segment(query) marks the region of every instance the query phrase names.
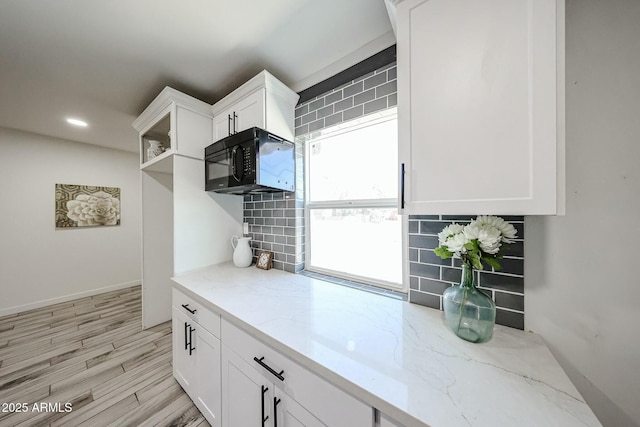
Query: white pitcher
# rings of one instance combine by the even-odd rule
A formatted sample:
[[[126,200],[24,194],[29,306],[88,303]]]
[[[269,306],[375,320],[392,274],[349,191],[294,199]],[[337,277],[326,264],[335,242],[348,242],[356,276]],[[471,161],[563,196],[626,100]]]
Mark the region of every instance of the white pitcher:
[[[252,250],[249,245],[249,241],[251,240],[251,237],[239,237],[235,235],[231,237],[231,244],[234,250],[233,257],[233,262],[235,266],[241,268],[248,267],[252,264],[253,256]]]

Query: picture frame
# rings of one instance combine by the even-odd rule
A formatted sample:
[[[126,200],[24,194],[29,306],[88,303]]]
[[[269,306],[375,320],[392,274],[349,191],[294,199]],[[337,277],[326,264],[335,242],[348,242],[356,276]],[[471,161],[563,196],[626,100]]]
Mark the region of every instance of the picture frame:
[[[267,251],[260,251],[257,256],[256,267],[262,269],[267,270],[271,269],[272,265],[273,257],[273,252]]]
[[[112,226],[119,226],[121,215],[121,189],[117,187],[94,186],[73,184],[65,184],[55,183],[55,229],[75,229],[91,227]]]

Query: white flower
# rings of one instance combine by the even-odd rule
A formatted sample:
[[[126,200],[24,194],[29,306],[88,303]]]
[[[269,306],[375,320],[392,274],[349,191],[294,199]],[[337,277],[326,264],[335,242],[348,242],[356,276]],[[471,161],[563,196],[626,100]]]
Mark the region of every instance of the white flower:
[[[495,254],[499,252],[500,247],[502,243],[500,230],[494,227],[488,227],[488,226],[480,229],[478,236],[478,242],[481,250],[489,254]]]
[[[474,221],[471,222],[471,223],[464,227],[463,233],[465,234],[466,238],[470,241],[476,239],[478,239],[480,232],[481,229],[479,225]]]
[[[466,249],[464,245],[469,242],[464,233],[459,233],[451,236],[446,240],[444,244],[448,249],[449,251],[457,254],[462,253],[466,253]]]
[[[491,226],[497,228],[502,234],[502,242],[507,243],[512,243],[516,237],[517,231],[514,226],[506,221],[502,218],[494,216],[490,216],[482,215],[483,216],[478,216],[475,222],[481,226]]]
[[[67,202],[67,217],[78,223],[78,226],[101,225],[116,225],[120,217],[120,208],[118,199],[103,191],[99,191],[90,195],[78,195],[75,200]]]
[[[512,243],[517,233],[516,229],[510,224],[499,217],[481,215],[464,227],[454,223],[444,228],[438,235],[440,245],[434,252],[443,259],[454,257],[460,257],[462,262],[475,268],[482,269],[484,263],[497,270],[500,269],[499,259],[501,247],[503,243],[507,244]]]
[[[463,232],[464,227],[462,225],[455,223],[446,226],[438,235],[440,245],[444,245],[448,238],[452,236]]]

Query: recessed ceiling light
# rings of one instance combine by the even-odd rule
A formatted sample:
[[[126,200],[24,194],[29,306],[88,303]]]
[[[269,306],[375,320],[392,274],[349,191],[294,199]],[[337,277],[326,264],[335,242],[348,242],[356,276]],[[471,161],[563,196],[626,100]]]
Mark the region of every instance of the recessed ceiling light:
[[[73,118],[67,118],[66,120],[69,124],[80,127],[87,127],[88,125],[88,123],[82,120],[77,119]]]

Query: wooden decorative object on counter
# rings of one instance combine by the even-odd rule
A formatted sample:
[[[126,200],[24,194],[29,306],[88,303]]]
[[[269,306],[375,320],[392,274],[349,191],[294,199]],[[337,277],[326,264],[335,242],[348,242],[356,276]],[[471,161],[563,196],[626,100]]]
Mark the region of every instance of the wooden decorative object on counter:
[[[267,270],[271,269],[273,256],[273,252],[265,251],[260,251],[257,257],[256,267],[262,269]]]

